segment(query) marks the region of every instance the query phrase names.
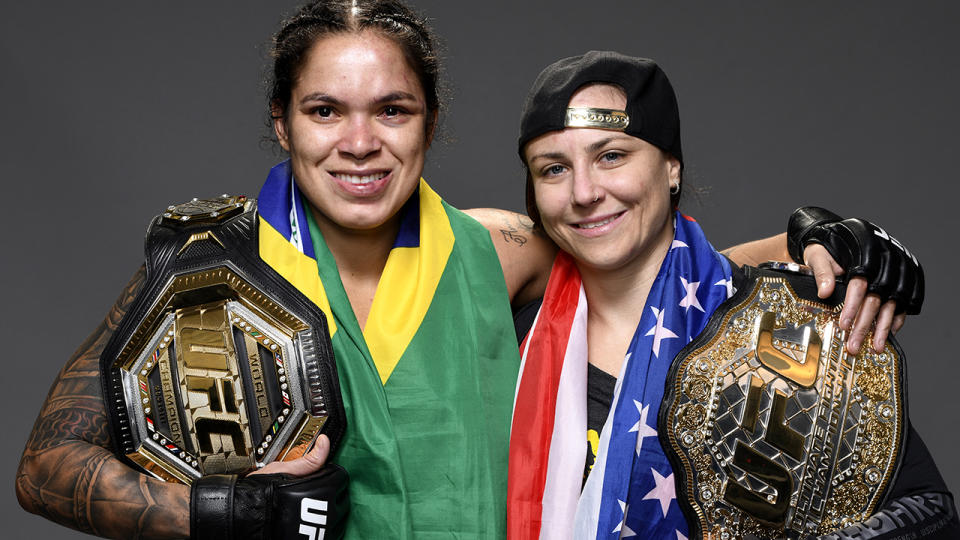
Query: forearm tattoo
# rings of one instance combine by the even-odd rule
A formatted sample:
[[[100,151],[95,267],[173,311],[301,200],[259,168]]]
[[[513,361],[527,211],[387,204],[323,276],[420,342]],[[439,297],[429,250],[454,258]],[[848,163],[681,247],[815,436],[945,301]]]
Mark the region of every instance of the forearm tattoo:
[[[103,321],[67,362],[54,383],[44,403],[25,448],[16,477],[17,494],[23,508],[63,525],[91,534],[112,538],[175,538],[187,536],[189,531],[189,488],[183,485],[169,484],[140,473],[119,461],[110,451],[110,439],[99,379],[99,358],[105,346],[145,279],[145,270],[141,267]]]

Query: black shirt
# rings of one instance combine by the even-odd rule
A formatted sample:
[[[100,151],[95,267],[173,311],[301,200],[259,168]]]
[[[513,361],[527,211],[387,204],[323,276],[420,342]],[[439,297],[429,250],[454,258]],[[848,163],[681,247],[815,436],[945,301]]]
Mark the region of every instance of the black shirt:
[[[617,378],[591,364],[587,365],[587,453],[584,474],[584,483],[591,470],[596,458],[599,437],[611,407]]]

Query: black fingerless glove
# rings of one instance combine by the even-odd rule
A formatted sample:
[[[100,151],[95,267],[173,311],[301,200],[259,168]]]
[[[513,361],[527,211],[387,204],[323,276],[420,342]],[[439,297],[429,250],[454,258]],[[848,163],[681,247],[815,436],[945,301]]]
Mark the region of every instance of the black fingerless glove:
[[[342,538],[350,505],[347,493],[348,475],[344,469],[334,464],[328,464],[315,473],[304,477],[281,474],[252,475],[242,478],[232,475],[211,475],[202,477],[193,483],[191,492],[190,513],[191,538],[199,540],[255,540],[303,538],[328,540]]]
[[[896,240],[881,228],[865,220],[859,219],[845,219],[827,210],[816,207],[802,207],[794,211],[789,220],[787,232],[788,251],[796,262],[803,264],[802,254],[805,247],[811,244],[821,244],[846,271],[848,277],[864,277],[868,282],[868,292],[878,295],[883,302],[893,298],[897,305],[897,311],[915,315],[920,312],[924,297],[924,277],[923,270],[917,259]]]

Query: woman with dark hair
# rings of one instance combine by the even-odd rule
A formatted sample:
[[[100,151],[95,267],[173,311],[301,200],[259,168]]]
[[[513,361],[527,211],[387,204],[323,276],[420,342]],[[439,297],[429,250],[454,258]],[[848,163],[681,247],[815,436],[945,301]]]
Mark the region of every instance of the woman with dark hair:
[[[508,211],[482,210],[468,216],[444,203],[420,176],[441,107],[435,43],[425,22],[400,2],[368,0],[311,2],[283,24],[274,41],[270,107],[276,138],[291,158],[272,169],[258,197],[260,257],[327,314],[349,428],[333,458],[350,473],[350,520],[344,508],[332,503],[325,518],[328,538],[345,531],[352,538],[502,537],[505,526],[506,466],[511,407],[518,363],[509,300],[522,303],[541,295],[555,247],[533,234],[526,244],[497,241],[502,221],[529,232],[529,220]],[[323,436],[310,454],[291,462],[275,462],[243,478],[231,478],[214,487],[204,478],[192,487],[165,483],[131,469],[112,455],[98,373],[98,357],[145,280],[141,268],[104,322],[66,365],[49,394],[26,447],[17,476],[17,494],[24,508],[81,531],[114,538],[195,536],[233,538],[267,538],[280,520],[297,530],[298,510],[275,507],[275,494],[291,488],[291,477],[301,477],[298,490],[326,490],[341,501],[345,479],[330,466],[322,467],[330,447]],[[742,251],[746,257],[776,257],[784,251],[782,237]],[[871,321],[879,304],[866,307]],[[197,484],[212,496],[198,495]]]
[[[685,495],[675,487],[675,473],[665,453],[666,433],[659,433],[657,420],[670,367],[678,353],[704,330],[712,313],[745,282],[742,272],[710,245],[696,221],[677,210],[683,164],[678,107],[673,89],[663,70],[652,61],[611,52],[593,52],[557,61],[541,73],[527,97],[521,121],[519,151],[528,172],[528,206],[535,221],[560,248],[542,302],[535,302],[525,317],[518,317],[518,335],[525,336],[521,350],[523,360],[512,425],[508,506],[509,538],[689,538],[691,531],[676,499]],[[889,494],[889,503],[866,525],[855,524],[839,537],[886,538],[923,531],[926,538],[954,538],[960,531],[952,498],[920,438],[909,430],[902,473]],[[829,224],[830,213],[810,208],[795,212],[796,238],[818,237],[834,249],[840,246],[826,237],[834,233],[866,244],[878,236],[858,219]],[[711,538],[739,538],[751,531],[729,516],[718,529],[703,532]],[[912,274],[907,288],[922,287],[922,274]],[[901,309],[919,309],[902,296]],[[907,252],[898,252],[907,266],[913,264]],[[873,340],[873,349],[882,350],[883,341]],[[697,474],[712,474],[702,466]]]

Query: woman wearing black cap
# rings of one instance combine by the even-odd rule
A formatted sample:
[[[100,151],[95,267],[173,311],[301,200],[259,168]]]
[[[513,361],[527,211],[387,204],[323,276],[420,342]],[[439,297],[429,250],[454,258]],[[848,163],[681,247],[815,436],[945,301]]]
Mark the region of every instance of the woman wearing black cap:
[[[572,536],[576,538],[688,538],[692,533],[678,504],[674,473],[658,438],[657,421],[668,370],[676,354],[703,330],[709,317],[731,294],[741,272],[710,246],[696,222],[676,210],[682,185],[679,116],[675,96],[665,73],[652,61],[608,52],[595,52],[558,61],[543,71],[528,96],[521,123],[519,150],[528,171],[528,213],[560,248],[542,303],[530,329],[520,350],[524,360],[514,409],[508,497],[508,536],[515,539]],[[902,480],[893,489],[886,512],[895,513],[918,500],[923,510],[895,522],[903,528],[887,526],[883,513],[877,515],[884,525],[854,526],[857,535],[868,528],[888,539],[907,530],[933,532],[929,538],[952,538],[958,531],[953,502],[921,441],[910,431]],[[817,229],[821,210],[807,208],[795,217],[799,229]],[[743,535],[733,527],[727,534]]]

